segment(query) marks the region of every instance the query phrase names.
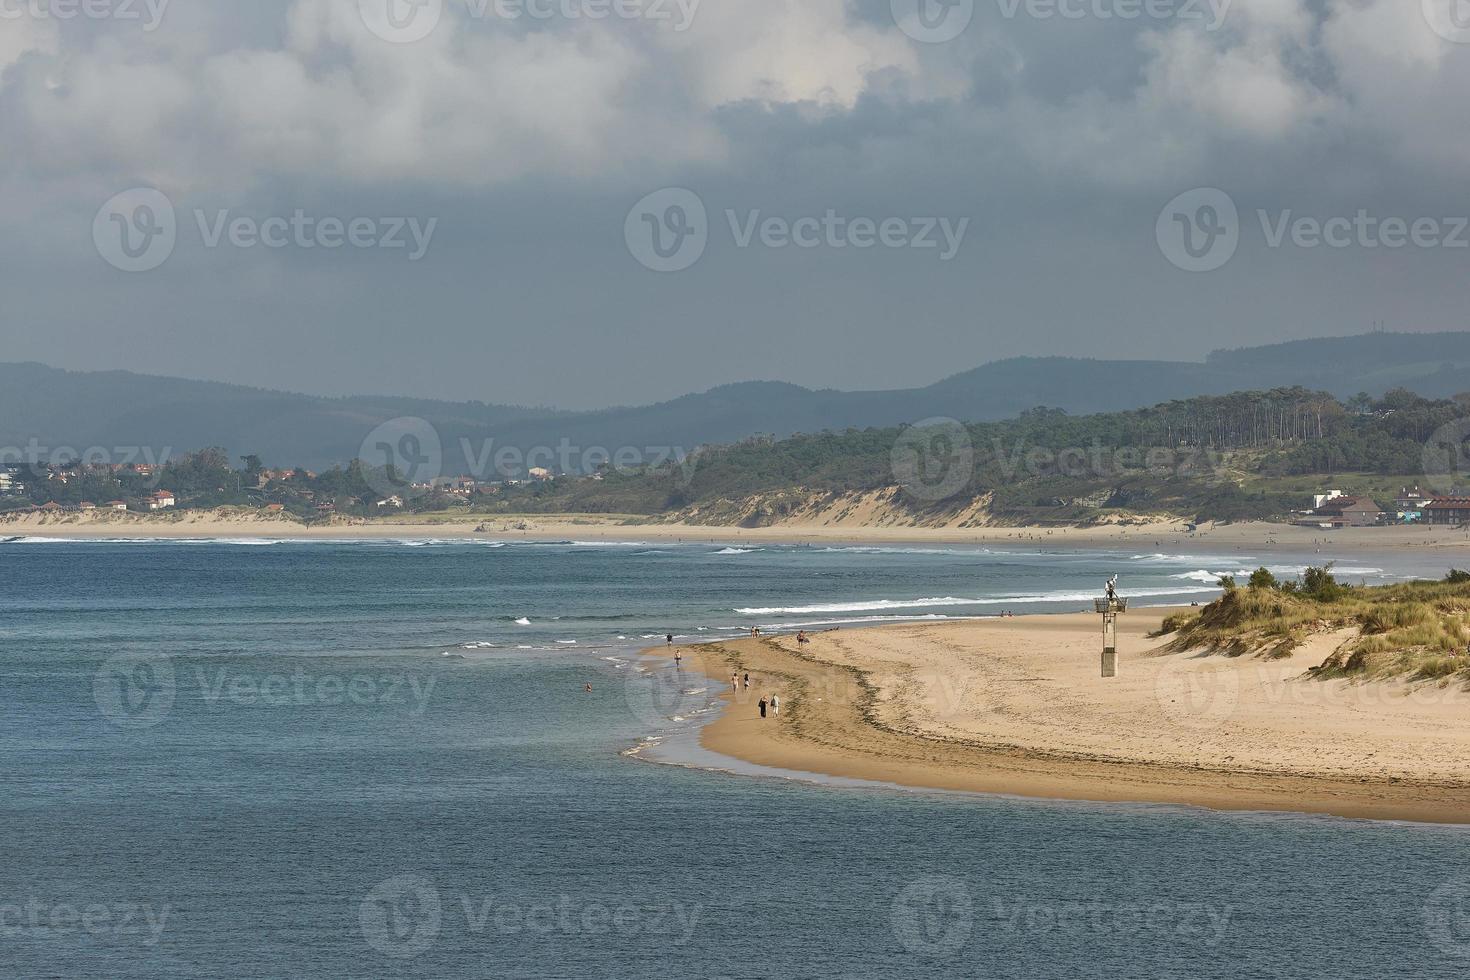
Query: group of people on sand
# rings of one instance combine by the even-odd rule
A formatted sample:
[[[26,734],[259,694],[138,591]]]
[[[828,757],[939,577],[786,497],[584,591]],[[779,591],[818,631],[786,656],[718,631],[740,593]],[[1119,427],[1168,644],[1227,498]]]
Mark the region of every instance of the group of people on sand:
[[[758,702],[759,713],[761,718],[766,718],[769,710],[770,715],[779,716],[779,697],[775,694],[768,696],[762,695]],[[742,675],[738,672],[732,672],[731,679],[732,691],[738,693],[743,689],[748,691],[751,683],[750,675],[748,671]]]

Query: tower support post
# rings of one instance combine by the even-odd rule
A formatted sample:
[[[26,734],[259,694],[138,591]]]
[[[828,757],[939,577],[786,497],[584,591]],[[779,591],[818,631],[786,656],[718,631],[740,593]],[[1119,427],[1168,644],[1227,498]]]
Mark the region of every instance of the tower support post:
[[[1120,613],[1126,611],[1128,599],[1114,595],[1095,600],[1096,611],[1103,616],[1103,647],[1101,661],[1101,678],[1112,678],[1117,676],[1117,618]]]

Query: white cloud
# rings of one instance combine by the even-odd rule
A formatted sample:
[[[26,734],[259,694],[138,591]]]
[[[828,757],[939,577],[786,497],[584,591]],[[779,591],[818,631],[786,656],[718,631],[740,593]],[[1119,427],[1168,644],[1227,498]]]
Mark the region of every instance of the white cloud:
[[[5,85],[4,72],[28,54],[54,55],[58,51],[59,41],[56,21],[24,17],[0,21],[0,89]]]
[[[1332,111],[1331,99],[1304,71],[1312,65],[1311,39],[1316,23],[1302,0],[1233,0],[1220,30],[1202,30],[1198,24],[1183,24],[1143,35],[1142,44],[1151,57],[1146,70],[1147,83],[1140,95],[1141,106],[1180,106],[1198,115],[1199,125],[1224,129],[1224,135],[1257,140],[1288,140],[1298,126]]]
[[[356,0],[295,0],[279,46],[228,48],[171,37],[117,32],[108,41],[51,56],[30,75],[17,98],[29,145],[75,167],[110,159],[118,171],[153,180],[190,184],[244,181],[263,174],[338,176],[357,181],[417,179],[476,186],[536,173],[587,178],[625,171],[650,172],[722,157],[726,146],[710,115],[723,105],[749,100],[849,108],[865,90],[869,74],[884,69],[916,70],[912,48],[890,32],[850,21],[842,0],[768,0],[737,5],[704,3],[689,31],[674,32],[667,24],[585,20],[527,24],[466,17],[465,7],[451,3],[436,31],[418,43],[390,44],[372,34],[358,16]]]
[[[739,4],[706,0],[699,6],[693,28],[684,32],[661,31],[654,36],[660,47],[676,55],[680,74],[688,82],[699,105],[707,109],[745,100],[785,103],[812,102],[827,106],[850,107],[867,90],[871,74],[893,68],[916,74],[921,70],[916,48],[895,30],[851,20],[844,0],[748,0]]]
[[[158,31],[56,32],[53,21],[6,22],[1,44],[0,136],[10,152],[5,166],[51,180],[76,176],[147,180],[171,187],[234,189],[263,178],[486,187],[530,176],[647,187],[689,170],[745,163],[856,111],[866,95],[898,110],[913,103],[908,132],[875,133],[848,146],[852,168],[919,165],[962,152],[980,153],[990,166],[1019,173],[1060,172],[1107,187],[1136,183],[1217,157],[1223,145],[1287,162],[1302,140],[1370,140],[1406,167],[1448,169],[1466,152],[1454,94],[1470,80],[1470,47],[1449,44],[1430,31],[1414,1],[1330,0],[1322,14],[1306,0],[1232,0],[1221,30],[1207,31],[1200,22],[1138,24],[1130,36],[1113,24],[977,20],[963,37],[947,45],[917,45],[888,23],[853,17],[846,0],[702,0],[688,29],[627,20],[470,21],[465,3],[447,0],[445,22],[417,44],[390,44],[367,31],[354,0],[294,0],[270,29],[243,31],[228,16],[195,8],[169,17]],[[798,106],[769,137],[783,145],[731,147],[726,109]],[[1087,48],[1088,65],[1058,41],[1091,29],[1109,43]],[[1065,80],[1066,97],[1034,90],[1036,79]],[[1133,86],[1093,84],[1093,76],[1138,79]],[[970,98],[969,79],[984,79],[984,98]]]

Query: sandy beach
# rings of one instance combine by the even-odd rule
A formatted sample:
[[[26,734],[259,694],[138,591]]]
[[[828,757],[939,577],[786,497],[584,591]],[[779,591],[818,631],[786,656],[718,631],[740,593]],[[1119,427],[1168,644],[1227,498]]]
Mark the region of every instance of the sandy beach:
[[[105,538],[109,537],[337,539],[372,538],[420,539],[487,538],[507,540],[630,540],[798,543],[810,542],[1023,544],[1048,547],[1210,548],[1220,552],[1270,550],[1310,551],[1317,547],[1345,551],[1449,549],[1470,548],[1470,531],[1446,527],[1407,526],[1332,530],[1257,522],[1203,526],[1190,532],[1183,523],[1171,521],[1050,528],[993,526],[975,527],[792,523],[754,528],[667,523],[589,515],[548,515],[397,518],[377,520],[345,519],[305,524],[283,516],[236,509],[213,511],[179,511],[154,515],[108,512],[85,514],[14,513],[0,516],[0,537]]]
[[[815,634],[806,645],[787,635],[688,648],[685,662],[698,665],[726,688],[727,710],[701,733],[702,744],[714,752],[764,766],[922,787],[1062,799],[1192,804],[1215,809],[1308,812],[1363,818],[1470,823],[1470,696],[1461,685],[1321,682],[1302,677],[1341,638],[1321,637],[1291,658],[1277,661],[1161,653],[1148,635],[1169,610],[1151,609],[1125,614],[1120,621],[1118,678],[1100,678],[1100,617],[1081,613],[919,625],[907,624]],[[780,717],[759,718],[756,701],[775,692],[781,697]],[[731,671],[752,675],[751,690],[728,693]]]

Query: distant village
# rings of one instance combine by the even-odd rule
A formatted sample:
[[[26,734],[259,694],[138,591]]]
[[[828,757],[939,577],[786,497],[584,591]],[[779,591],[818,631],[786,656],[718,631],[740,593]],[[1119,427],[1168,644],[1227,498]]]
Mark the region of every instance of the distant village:
[[[1416,524],[1458,526],[1470,525],[1470,495],[1444,496],[1424,493],[1419,487],[1404,487],[1394,500],[1392,510],[1385,510],[1371,497],[1344,494],[1341,490],[1328,490],[1314,496],[1312,508],[1299,513],[1293,522],[1299,525],[1329,529],[1347,527],[1366,527],[1400,524]]]
[[[449,477],[411,484],[395,479],[391,473],[365,471],[358,462],[320,474],[303,468],[277,469],[263,467],[255,456],[243,457],[243,467],[232,468],[222,451],[208,450],[165,463],[94,464],[78,462],[0,466],[0,513],[82,514],[95,515],[102,511],[147,514],[183,508],[246,506],[305,520],[329,518],[339,513],[366,516],[407,509],[432,510],[494,502],[519,493],[534,493],[557,478],[545,468],[531,468],[524,479],[480,480],[464,477]]]

